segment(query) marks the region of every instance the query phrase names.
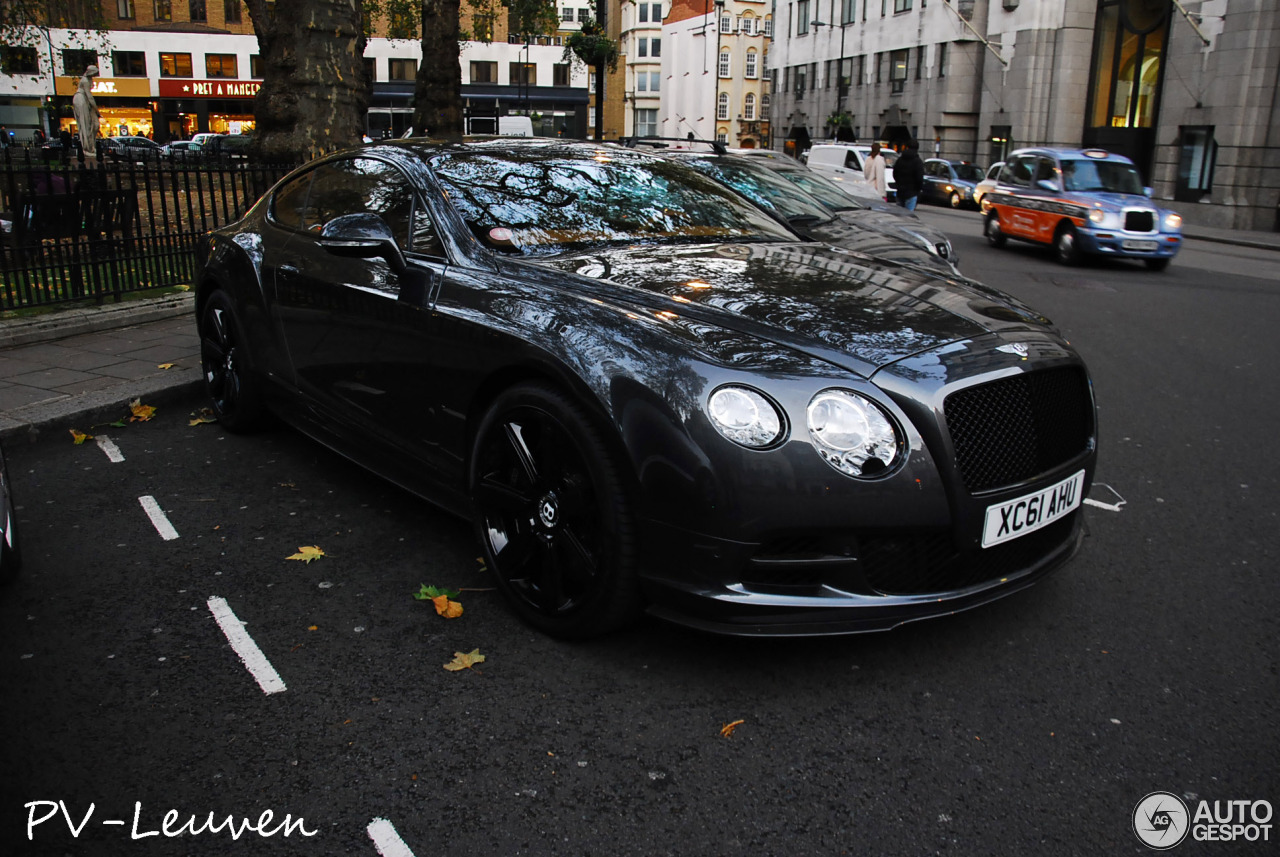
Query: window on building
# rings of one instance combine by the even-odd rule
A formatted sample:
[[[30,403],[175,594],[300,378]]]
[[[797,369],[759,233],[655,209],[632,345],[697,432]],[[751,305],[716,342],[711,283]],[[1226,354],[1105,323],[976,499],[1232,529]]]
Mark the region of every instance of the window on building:
[[[839,88],[841,92],[847,91],[851,84],[853,69],[853,58],[844,58],[839,61]]]
[[[416,60],[409,58],[393,58],[388,60],[388,79],[393,81],[400,80],[414,80],[416,77]]]
[[[875,55],[875,83],[879,85],[882,81],[882,70],[884,53],[880,52]]]
[[[726,92],[721,92],[717,98],[717,118],[720,120],[727,120],[729,117],[730,94]]]
[[[1214,138],[1215,126],[1182,126],[1180,130],[1180,152],[1175,189],[1175,200],[1186,202],[1197,202],[1211,194],[1218,146]]]
[[[722,34],[727,34],[731,33],[731,17],[728,15],[723,15],[719,17],[719,32]]]
[[[855,73],[854,78],[856,86],[860,87],[864,84],[866,72],[865,67],[866,55],[859,55],[855,60]]]
[[[559,87],[567,87],[571,85],[571,66],[567,63],[558,63],[553,65],[553,85]]]
[[[565,7],[561,9],[561,13],[560,17],[563,22],[573,22],[575,13],[572,8]]]
[[[648,77],[647,73],[641,72],[636,75],[636,92],[648,92]]]
[[[189,0],[188,4],[189,20],[193,22],[207,22],[207,7],[206,0]]]
[[[661,39],[656,37],[651,39],[651,55],[656,58],[661,56]]]
[[[509,77],[510,85],[533,86],[537,86],[537,68],[536,64],[530,63],[521,63],[513,62],[509,64]]]
[[[761,53],[761,75],[765,76],[769,75],[769,55],[767,50]]]
[[[912,0],[894,0],[894,10],[895,14],[912,10]]]
[[[925,46],[922,45],[917,47],[917,52],[915,72],[915,79],[918,80],[922,79],[922,72],[925,62]]]
[[[856,21],[856,12],[857,0],[841,0],[841,24],[848,24]]]
[[[133,0],[117,0],[117,10],[118,18],[123,19],[134,19],[136,16]]]
[[[117,77],[147,77],[147,70],[144,51],[113,51],[112,56],[113,74]]]
[[[250,77],[253,79],[261,79],[264,77],[263,70],[263,65],[261,55],[254,54],[250,56]],[[376,80],[376,61],[372,58],[366,58],[365,62],[374,64],[374,68],[369,68],[368,73],[368,79],[371,81]]]
[[[490,83],[494,84],[498,83],[498,63],[487,61],[470,61],[470,83]]]
[[[228,23],[238,23],[242,22],[242,0],[224,0],[224,20]]]
[[[948,43],[941,43],[938,45],[937,78],[944,78],[947,70],[948,52]]]
[[[640,3],[637,8],[638,16],[637,20],[641,23],[648,23],[649,19],[649,5],[646,3]]]
[[[160,77],[182,77],[189,78],[193,77],[191,53],[159,53]]]
[[[6,74],[39,74],[38,54],[35,47],[12,45],[0,46],[0,66]]]
[[[99,65],[98,54],[95,50],[75,49],[63,49],[61,53],[63,74],[68,75],[80,76],[89,65]]]
[[[807,85],[807,66],[800,66],[796,68],[796,98],[803,98]]]
[[[171,0],[154,0],[154,19],[157,21],[172,21],[172,5]]]
[[[902,92],[908,77],[909,63],[909,51],[904,49],[890,52],[890,79],[893,92]]]
[[[760,107],[762,118],[767,118],[770,109],[771,97],[768,93],[762,95],[760,101]]]
[[[744,69],[746,78],[755,80],[758,76],[758,52],[753,49],[747,51],[745,59],[745,67]]]
[[[743,113],[743,119],[746,121],[754,121],[756,118],[756,97],[754,93],[747,93],[744,98]]]
[[[818,80],[818,65],[816,61],[810,65],[810,69],[808,81],[810,91],[816,89]]]
[[[662,3],[654,3],[650,4],[651,10],[651,20],[655,23],[662,23]]]
[[[797,18],[796,27],[796,35],[802,35],[807,34],[809,30],[810,19],[809,12],[809,0],[800,0],[796,4],[796,14]]]
[[[764,21],[764,35],[771,38],[773,34],[773,22],[771,17],[766,17]]]
[[[720,143],[728,143],[728,131],[724,128],[717,128],[715,140]]]
[[[635,133],[639,136],[658,136],[658,109],[638,109],[635,113]]]
[[[731,52],[727,49],[723,49],[719,55],[718,76],[721,78],[727,78],[731,77]]]
[[[363,70],[366,81],[371,83],[376,81],[376,59],[372,57],[362,57]],[[251,55],[250,60],[250,76],[256,79],[261,78],[260,70],[257,55]]]
[[[650,92],[659,92],[661,88],[661,72],[650,72]]]
[[[638,57],[648,57],[648,38],[639,38],[637,41],[637,53]]]
[[[590,9],[584,8],[579,8],[577,11],[577,19],[579,23],[589,20],[591,16]]]
[[[824,74],[823,89],[830,89],[836,77],[834,69],[837,62],[836,60],[826,60],[824,67]]]
[[[206,78],[238,78],[237,56],[233,54],[206,54],[205,60],[206,64]]]

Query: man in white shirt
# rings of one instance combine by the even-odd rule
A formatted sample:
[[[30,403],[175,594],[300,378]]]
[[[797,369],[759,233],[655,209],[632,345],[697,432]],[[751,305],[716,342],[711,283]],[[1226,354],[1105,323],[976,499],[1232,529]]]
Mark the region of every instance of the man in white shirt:
[[[878,142],[871,143],[870,154],[864,163],[863,170],[866,181],[873,186],[882,200],[887,196],[887,185],[885,173],[885,160],[881,154],[881,148]]]

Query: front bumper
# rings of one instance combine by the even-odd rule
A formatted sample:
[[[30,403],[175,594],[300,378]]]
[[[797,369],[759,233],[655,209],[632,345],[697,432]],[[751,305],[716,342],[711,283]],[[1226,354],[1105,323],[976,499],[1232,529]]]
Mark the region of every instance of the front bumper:
[[[1182,235],[1175,233],[1134,233],[1121,230],[1095,229],[1080,229],[1078,233],[1082,251],[1099,255],[1138,259],[1159,258],[1172,258],[1179,252],[1182,242]]]

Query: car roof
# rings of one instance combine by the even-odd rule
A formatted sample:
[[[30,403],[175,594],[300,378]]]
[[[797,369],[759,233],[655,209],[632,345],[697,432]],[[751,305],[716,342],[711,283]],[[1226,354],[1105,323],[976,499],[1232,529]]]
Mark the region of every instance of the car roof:
[[[1127,157],[1117,153],[1113,153],[1099,147],[1081,148],[1051,147],[1030,147],[1016,150],[1010,154],[1009,158],[1025,155],[1047,155],[1058,159],[1083,157],[1091,160],[1110,161],[1130,164],[1134,163]]]

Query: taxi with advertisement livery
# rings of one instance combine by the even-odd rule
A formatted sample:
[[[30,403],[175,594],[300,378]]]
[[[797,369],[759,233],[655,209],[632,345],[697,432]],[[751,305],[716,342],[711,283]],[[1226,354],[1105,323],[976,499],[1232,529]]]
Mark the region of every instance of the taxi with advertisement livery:
[[[1076,264],[1086,255],[1141,259],[1151,270],[1164,270],[1182,246],[1181,217],[1176,212],[1160,208],[1150,198],[1150,188],[1145,188],[1133,162],[1124,156],[1097,149],[1032,148],[1015,151],[1001,169],[995,189],[983,196],[984,232],[990,245],[1001,248],[1010,238],[1051,246],[1057,259],[1064,264]]]

